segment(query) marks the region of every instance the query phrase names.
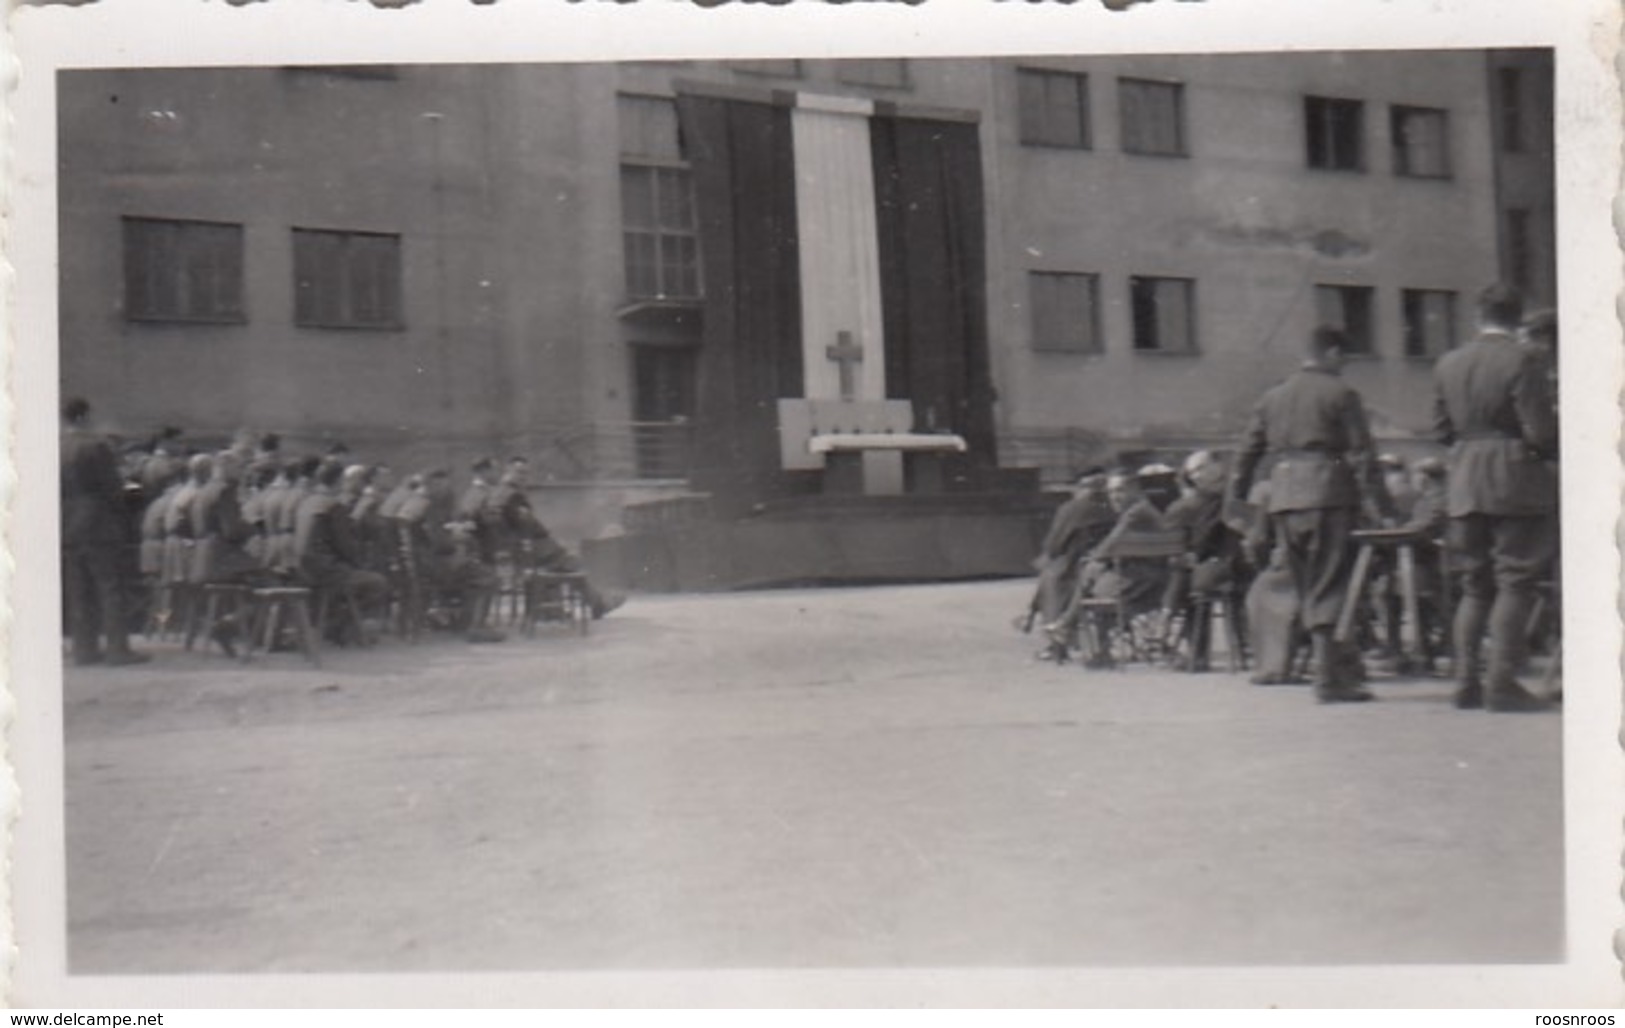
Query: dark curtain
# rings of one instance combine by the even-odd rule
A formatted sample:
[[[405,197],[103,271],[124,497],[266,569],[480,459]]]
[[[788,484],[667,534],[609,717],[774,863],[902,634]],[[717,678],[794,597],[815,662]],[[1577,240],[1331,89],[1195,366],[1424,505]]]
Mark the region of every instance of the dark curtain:
[[[720,513],[738,513],[784,488],[777,432],[777,398],[802,396],[798,247],[792,134],[789,107],[685,94],[677,101],[685,150],[693,172],[705,293],[703,339],[697,370],[694,488],[711,493]]]
[[[978,128],[977,124],[880,115],[872,119],[872,149],[875,173],[888,395],[912,400],[917,429],[949,429],[968,440],[968,464],[981,469],[997,464],[993,426],[993,394],[986,324],[985,228]]]

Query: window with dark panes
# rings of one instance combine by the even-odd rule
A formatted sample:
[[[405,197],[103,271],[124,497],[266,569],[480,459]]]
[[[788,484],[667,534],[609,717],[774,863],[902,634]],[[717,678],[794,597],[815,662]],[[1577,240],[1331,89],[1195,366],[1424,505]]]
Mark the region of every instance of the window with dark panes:
[[[1363,138],[1364,127],[1363,114],[1364,105],[1361,101],[1310,96],[1305,98],[1305,122],[1308,167],[1325,170],[1359,171],[1364,169]]]
[[[397,234],[295,228],[292,233],[295,287],[295,323],[302,327],[362,329],[398,329],[403,327],[401,252],[401,237]]]
[[[1373,302],[1374,290],[1370,287],[1352,286],[1316,285],[1315,290],[1316,315],[1320,325],[1341,330],[1345,337],[1344,354],[1358,356],[1375,355],[1373,315]]]
[[[1410,357],[1423,358],[1438,356],[1453,347],[1456,341],[1455,311],[1456,299],[1455,293],[1449,291],[1405,289],[1402,293],[1402,311],[1405,354]]]
[[[1082,353],[1099,353],[1104,350],[1099,333],[1098,300],[1098,275],[1077,273],[1030,272],[1028,278],[1033,349],[1043,351]]]
[[[1124,78],[1118,80],[1122,148],[1126,153],[1160,156],[1187,156],[1184,120],[1183,84]]]
[[[1396,106],[1391,109],[1391,134],[1394,152],[1394,174],[1408,177],[1447,178],[1451,175],[1449,148],[1448,114],[1442,110],[1429,108]]]
[[[1027,145],[1088,149],[1091,145],[1088,80],[1086,75],[1018,68],[1018,114],[1020,141]]]
[[[899,58],[881,59],[860,59],[844,60],[837,63],[837,77],[840,82],[857,85],[865,85],[886,88],[907,88],[910,84],[907,59]]]
[[[1194,281],[1189,279],[1136,276],[1130,278],[1130,296],[1133,326],[1133,342],[1136,352],[1195,353],[1197,348],[1194,327]]]
[[[127,217],[123,219],[124,313],[127,320],[212,323],[242,323],[245,319],[243,295],[244,241],[242,224],[186,220]]]
[[[675,100],[662,97],[622,95],[618,98],[622,155],[621,190],[624,262],[628,296],[635,299],[696,298],[701,295],[696,217],[691,172],[682,159],[682,142]]]
[[[623,164],[621,171],[623,242],[628,295],[635,298],[696,298],[701,296],[696,215],[690,174],[686,168]]]

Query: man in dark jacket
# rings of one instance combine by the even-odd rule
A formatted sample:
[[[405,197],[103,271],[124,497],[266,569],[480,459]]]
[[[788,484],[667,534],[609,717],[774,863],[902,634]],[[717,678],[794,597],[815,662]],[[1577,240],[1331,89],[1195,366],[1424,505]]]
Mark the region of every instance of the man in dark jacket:
[[[363,568],[361,549],[351,526],[348,514],[339,503],[338,491],[344,468],[338,461],[326,461],[319,466],[312,488],[299,502],[295,512],[295,551],[300,572],[313,587],[336,596],[346,596],[363,617],[380,619],[389,585],[383,575]],[[333,630],[340,639],[353,637],[365,642],[367,633],[362,625],[344,623]]]
[[[1525,630],[1537,585],[1554,554],[1558,495],[1556,469],[1558,437],[1547,355],[1515,337],[1523,303],[1515,288],[1497,284],[1479,295],[1480,331],[1474,340],[1442,357],[1435,368],[1435,429],[1438,440],[1450,446],[1446,502],[1448,515],[1447,544],[1455,567],[1462,574],[1462,591],[1454,621],[1458,708],[1516,712],[1545,709],[1546,703],[1524,689],[1514,677],[1523,655]],[[1480,647],[1487,627],[1491,646],[1487,675],[1481,667]]]
[[[124,485],[112,445],[89,429],[90,405],[77,397],[65,403],[60,455],[61,534],[63,582],[75,664],[127,665],[146,662],[149,656],[130,651],[119,570],[122,549],[131,543],[125,518]]]
[[[1029,613],[1021,619],[1026,627],[1036,615],[1044,626],[1057,621],[1071,600],[1082,560],[1112,528],[1117,516],[1104,493],[1105,468],[1094,466],[1084,470],[1074,484],[1072,497],[1057,508],[1035,564],[1039,572],[1037,588]],[[1059,660],[1066,656],[1066,646],[1052,641],[1038,656],[1042,659]]]
[[[1387,514],[1386,497],[1377,478],[1367,417],[1359,393],[1340,378],[1345,337],[1338,330],[1321,327],[1310,336],[1306,360],[1300,369],[1266,392],[1257,405],[1238,460],[1233,486],[1236,498],[1246,498],[1260,463],[1267,454],[1274,460],[1269,479],[1269,516],[1275,543],[1283,552],[1299,597],[1301,625],[1310,635],[1316,668],[1316,697],[1324,703],[1365,701],[1374,698],[1352,676],[1350,662],[1335,651],[1333,635],[1351,571],[1350,536],[1363,509]]]

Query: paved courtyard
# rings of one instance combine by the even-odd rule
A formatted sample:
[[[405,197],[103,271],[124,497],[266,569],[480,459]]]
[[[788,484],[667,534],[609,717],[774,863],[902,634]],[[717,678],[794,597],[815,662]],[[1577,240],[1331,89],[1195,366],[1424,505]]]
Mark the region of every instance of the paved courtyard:
[[[1224,672],[1190,676],[1138,667],[1105,673],[1033,662],[1034,642],[1009,627],[1031,583],[1007,582],[639,597],[581,639],[557,631],[480,648],[448,640],[328,653],[320,670],[284,654],[252,666],[158,646],[154,664],[134,669],[69,669],[65,689],[69,967],[74,974],[212,972],[1540,962],[1563,955],[1560,715],[1496,716],[1452,710],[1447,681],[1376,682],[1381,703],[1320,708],[1302,688],[1259,688]]]

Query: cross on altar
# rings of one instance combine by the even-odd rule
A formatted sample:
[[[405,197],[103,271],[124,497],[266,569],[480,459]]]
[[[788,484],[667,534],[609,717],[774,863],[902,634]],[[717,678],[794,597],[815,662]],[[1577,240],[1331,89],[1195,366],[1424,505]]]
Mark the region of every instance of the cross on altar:
[[[855,365],[861,364],[863,357],[863,347],[853,342],[849,331],[839,331],[837,335],[837,342],[833,345],[826,347],[826,357],[838,364],[840,399],[851,400],[855,398],[856,384],[854,379]]]

